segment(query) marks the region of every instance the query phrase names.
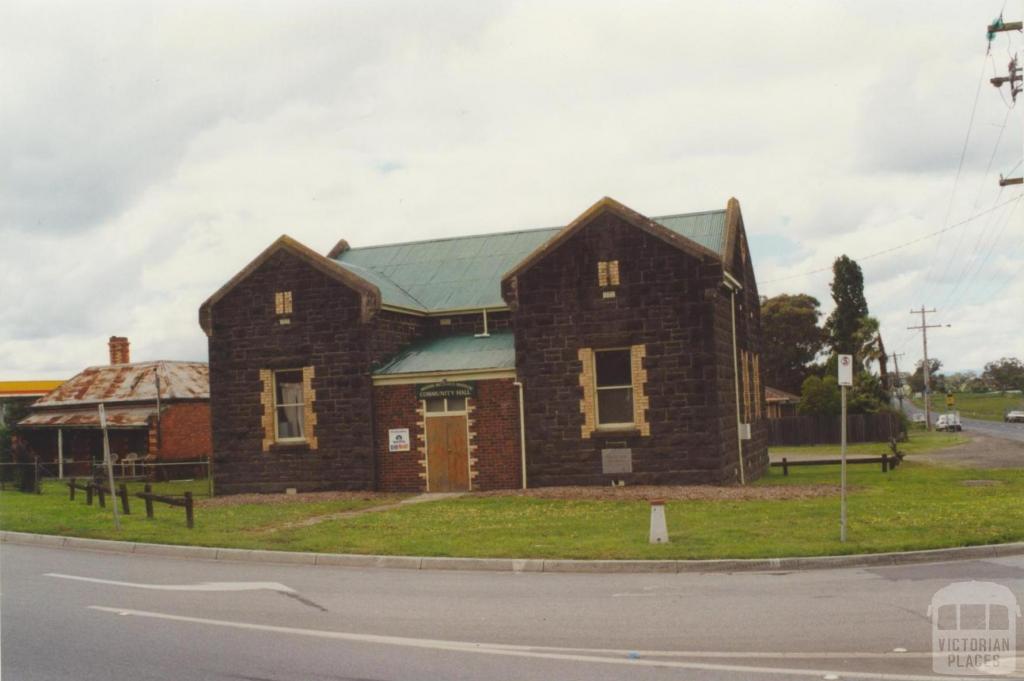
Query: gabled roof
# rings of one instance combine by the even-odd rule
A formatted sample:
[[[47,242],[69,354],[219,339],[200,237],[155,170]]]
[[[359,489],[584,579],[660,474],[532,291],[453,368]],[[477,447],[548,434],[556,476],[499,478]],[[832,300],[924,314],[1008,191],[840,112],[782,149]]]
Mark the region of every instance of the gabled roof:
[[[155,361],[127,364],[119,364],[89,367],[31,405],[33,410],[99,404],[156,402],[157,397],[157,379],[159,378],[160,400],[209,400],[209,385],[208,364],[196,362]]]
[[[541,229],[440,239],[351,249],[342,252],[337,261],[343,267],[376,285],[383,295],[383,304],[422,313],[506,307],[500,295],[500,281],[502,273],[513,266],[556,232],[559,228]]]
[[[503,330],[486,336],[460,335],[426,339],[408,346],[375,372],[374,376],[389,376],[419,373],[515,369],[514,333]]]
[[[605,197],[594,204],[567,226],[559,231],[504,275],[503,280],[508,280],[520,276],[555,250],[598,216],[607,212],[615,214],[630,224],[667,243],[696,257],[723,260],[725,251],[715,251],[687,235],[675,231],[653,219],[644,216],[609,197]],[[677,228],[684,229],[700,224],[701,228],[700,232],[704,240],[716,247],[720,242],[724,248],[730,242],[727,236],[720,236],[711,227],[716,221],[712,219],[696,221],[693,214],[670,216]],[[723,214],[721,221],[723,235],[725,234],[726,221]]]
[[[283,235],[274,242],[202,304],[199,313],[199,324],[208,335],[211,331],[211,312],[213,305],[249,276],[277,252],[286,251],[327,275],[359,293],[362,300],[362,311],[361,316],[364,321],[369,319],[380,305],[381,293],[377,286],[341,267],[335,261],[321,255],[287,235]],[[337,248],[343,245],[341,241]]]
[[[521,267],[523,262],[541,249],[545,252],[566,238],[600,209],[611,209],[679,248],[688,249],[696,255],[724,259],[728,243],[727,210],[718,210],[671,215],[649,219],[610,199],[602,199],[568,227],[555,227],[356,248],[350,248],[343,240],[330,253],[343,268],[378,287],[384,305],[423,314],[507,307],[501,296],[501,281],[505,273]]]

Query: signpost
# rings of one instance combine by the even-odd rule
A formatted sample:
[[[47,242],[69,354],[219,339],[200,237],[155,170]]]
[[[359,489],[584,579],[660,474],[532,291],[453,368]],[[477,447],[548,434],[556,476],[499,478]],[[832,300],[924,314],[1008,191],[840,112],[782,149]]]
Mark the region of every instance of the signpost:
[[[847,388],[853,384],[853,360],[852,355],[842,355],[838,355],[838,382],[841,388],[841,503],[840,536],[841,542],[845,542],[847,533],[847,511],[846,490],[847,468],[846,452],[847,446]]]
[[[104,403],[98,405],[100,423],[103,434],[103,441],[104,461],[107,471],[110,494],[113,496],[115,488],[111,454],[110,450],[106,416]],[[119,513],[116,502],[111,504],[113,511],[115,529],[120,530],[121,526],[119,518]]]

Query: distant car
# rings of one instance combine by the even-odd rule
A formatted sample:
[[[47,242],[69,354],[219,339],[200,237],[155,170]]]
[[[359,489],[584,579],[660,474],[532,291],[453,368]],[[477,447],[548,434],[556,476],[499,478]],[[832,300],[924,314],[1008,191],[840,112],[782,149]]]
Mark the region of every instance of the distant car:
[[[1012,411],[1008,411],[1004,416],[1004,421],[1008,423],[1024,423],[1024,410],[1014,410]]]
[[[924,413],[917,413],[913,415],[912,420],[913,423],[925,423],[926,419]]]
[[[962,426],[960,420],[959,412],[950,412],[950,413],[940,415],[936,422],[935,429],[939,431],[954,432],[958,432],[962,430]]]

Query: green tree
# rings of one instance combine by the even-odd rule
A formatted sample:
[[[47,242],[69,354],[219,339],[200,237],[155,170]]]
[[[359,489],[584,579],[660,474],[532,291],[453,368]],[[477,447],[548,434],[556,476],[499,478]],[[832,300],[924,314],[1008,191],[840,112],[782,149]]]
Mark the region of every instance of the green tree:
[[[816,376],[808,376],[801,386],[801,399],[798,405],[798,412],[802,415],[837,416],[841,411],[841,397],[836,377],[828,376],[822,379]]]
[[[854,384],[850,390],[848,396],[847,405],[848,413],[855,414],[870,414],[877,413],[888,407],[889,397],[879,377],[866,371],[862,371],[854,376]]]
[[[833,352],[840,354],[856,354],[859,349],[857,335],[863,324],[862,319],[868,315],[868,308],[864,293],[863,273],[859,265],[847,256],[843,255],[836,259],[833,266],[833,279],[829,287],[836,307],[828,318],[825,326]]]
[[[1004,357],[997,361],[987,363],[981,378],[993,389],[1002,391],[1024,389],[1024,364],[1018,358]]]
[[[939,390],[939,386],[944,385],[944,380],[939,372],[942,366],[941,360],[934,358],[929,360],[929,370],[931,382],[931,388],[932,392]],[[909,383],[911,390],[915,393],[920,393],[924,390],[923,367],[923,361],[918,361],[914,373],[910,376]]]
[[[764,345],[763,362],[767,385],[794,393],[798,393],[808,372],[808,366],[824,347],[825,334],[818,325],[821,315],[819,301],[812,296],[804,294],[782,294],[762,301],[761,318]]]
[[[28,402],[24,400],[8,400],[2,405],[5,409],[4,420],[6,425],[0,426],[0,463],[13,463],[13,426],[20,420],[28,415]],[[13,479],[14,471],[12,466],[0,466],[0,477],[6,481]]]

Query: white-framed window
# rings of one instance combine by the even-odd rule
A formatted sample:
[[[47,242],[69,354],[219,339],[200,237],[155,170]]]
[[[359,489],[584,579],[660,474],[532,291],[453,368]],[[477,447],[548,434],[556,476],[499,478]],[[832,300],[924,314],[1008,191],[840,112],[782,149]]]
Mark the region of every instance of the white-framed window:
[[[424,406],[426,414],[458,413],[462,413],[466,411],[466,397],[451,397],[447,398],[439,397],[435,398],[428,398],[424,400]]]
[[[299,369],[292,370],[280,370],[274,372],[274,408],[276,440],[280,442],[299,441],[305,440],[305,426],[304,422],[305,410],[303,370]]]
[[[635,425],[634,417],[632,363],[632,353],[629,347],[594,351],[594,378],[596,397],[596,424],[598,428],[610,428],[631,426]]]

